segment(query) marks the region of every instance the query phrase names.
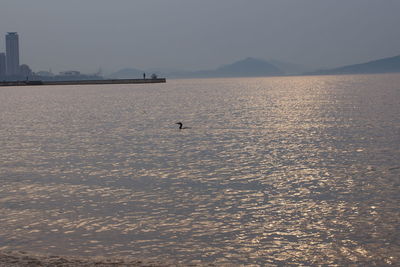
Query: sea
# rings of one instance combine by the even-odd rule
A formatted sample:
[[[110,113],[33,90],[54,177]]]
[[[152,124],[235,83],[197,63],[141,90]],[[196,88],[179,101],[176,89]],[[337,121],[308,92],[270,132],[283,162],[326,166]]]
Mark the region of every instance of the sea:
[[[0,250],[25,251],[49,255],[123,257],[163,260],[185,265],[202,264],[249,266],[324,265],[387,266],[400,264],[400,74],[199,79],[167,80],[167,84],[0,87]],[[176,122],[182,122],[185,129],[179,129]]]

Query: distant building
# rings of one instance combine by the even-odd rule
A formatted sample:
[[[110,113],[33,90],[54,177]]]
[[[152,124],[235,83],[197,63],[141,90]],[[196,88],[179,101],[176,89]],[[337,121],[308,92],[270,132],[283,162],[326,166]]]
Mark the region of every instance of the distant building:
[[[25,78],[25,77],[28,78],[33,74],[31,69],[28,65],[24,64],[23,63],[20,67],[19,72],[19,74]]]
[[[4,77],[6,74],[6,58],[5,53],[0,53],[0,77]]]
[[[6,73],[9,75],[18,75],[19,73],[20,68],[19,63],[19,38],[17,33],[15,32],[9,32],[6,36]]]
[[[60,72],[60,76],[78,76],[82,74],[78,71],[63,71],[65,72]]]
[[[50,71],[40,71],[36,72],[36,75],[41,76],[48,77],[52,77],[55,75]]]

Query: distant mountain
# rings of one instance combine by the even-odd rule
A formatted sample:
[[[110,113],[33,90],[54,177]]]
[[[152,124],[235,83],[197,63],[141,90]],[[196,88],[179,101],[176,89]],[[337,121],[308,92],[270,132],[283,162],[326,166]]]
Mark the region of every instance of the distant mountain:
[[[132,68],[126,68],[118,71],[107,76],[107,78],[116,79],[129,79],[138,78],[142,78],[143,76],[144,71],[138,69]]]
[[[120,70],[112,74],[107,76],[107,78],[115,79],[132,78],[141,78],[144,72],[149,75],[152,73],[156,73],[159,77],[178,78],[203,78],[226,77],[253,77],[276,76],[290,74],[297,74],[302,72],[299,66],[293,64],[274,61],[275,64],[265,60],[248,57],[248,58],[234,62],[235,63],[224,65],[212,70],[190,71],[172,71],[155,69],[141,70],[134,68],[128,68]]]
[[[305,74],[303,75],[356,74],[381,73],[400,72],[400,55],[394,57],[386,58],[372,61],[360,64],[350,65],[337,68],[303,73],[308,70],[306,67],[290,63],[282,62],[275,60],[265,60],[253,58],[250,57],[227,65],[222,66],[213,70],[191,71],[177,71],[154,69],[143,70],[132,68],[125,68],[105,77],[112,79],[137,78],[142,78],[144,72],[149,78],[152,72],[156,74],[160,77],[175,78],[196,78],[229,77],[258,77],[269,76],[290,75]]]
[[[270,76],[283,75],[284,73],[277,67],[266,61],[249,57],[243,60],[238,61],[228,65],[223,66],[213,71],[213,74],[217,76],[230,77],[240,77],[263,76]]]
[[[323,75],[328,74],[326,75],[333,74],[362,74],[383,73],[387,73],[400,72],[400,55],[398,56],[392,57],[371,61],[365,63],[345,66],[337,68],[325,70],[315,71],[317,72],[307,73],[308,74]]]
[[[267,61],[259,59],[251,58],[250,57],[245,59],[235,62],[231,64],[225,65],[213,70],[206,70],[190,72],[180,71],[182,72],[174,72],[169,74],[170,77],[181,78],[193,78],[222,77],[254,77],[271,76],[284,75],[285,73],[280,69]]]

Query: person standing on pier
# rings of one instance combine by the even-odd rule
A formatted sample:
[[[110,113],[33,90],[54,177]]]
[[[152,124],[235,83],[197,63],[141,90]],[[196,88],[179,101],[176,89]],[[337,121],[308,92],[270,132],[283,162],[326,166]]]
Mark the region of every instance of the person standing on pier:
[[[143,73],[143,79],[146,79],[146,73]]]

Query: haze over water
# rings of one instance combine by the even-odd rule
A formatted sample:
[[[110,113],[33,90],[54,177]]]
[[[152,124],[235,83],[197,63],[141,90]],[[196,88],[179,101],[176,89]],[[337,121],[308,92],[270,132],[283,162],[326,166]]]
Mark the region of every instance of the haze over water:
[[[20,87],[0,88],[0,211],[0,249],[23,250],[51,254],[121,256],[164,259],[186,263],[283,264],[395,264],[400,262],[399,220],[400,133],[400,74],[380,75],[172,80],[166,84],[148,85],[131,85]],[[179,120],[192,129],[178,130],[176,124]]]

